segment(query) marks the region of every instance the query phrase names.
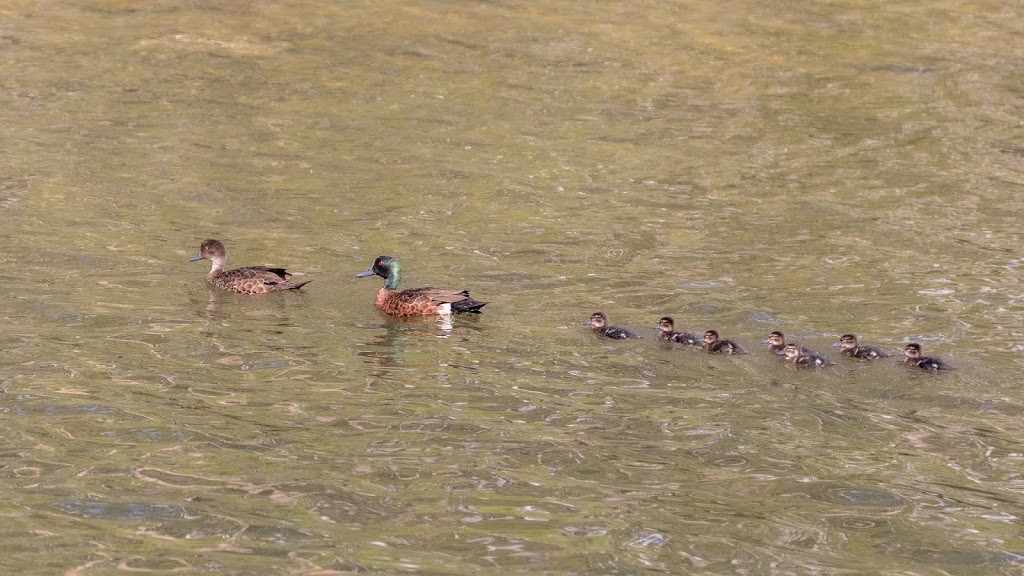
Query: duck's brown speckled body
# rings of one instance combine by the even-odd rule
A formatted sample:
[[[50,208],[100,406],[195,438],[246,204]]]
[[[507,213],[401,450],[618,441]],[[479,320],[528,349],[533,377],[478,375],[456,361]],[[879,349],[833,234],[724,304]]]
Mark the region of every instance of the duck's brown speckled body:
[[[192,258],[190,262],[206,259],[212,261],[212,266],[207,278],[208,283],[216,287],[242,294],[255,295],[277,291],[298,289],[312,280],[296,282],[288,280],[292,275],[286,272],[285,268],[275,268],[263,266],[251,266],[225,271],[224,266],[226,259],[226,250],[223,244],[219,240],[208,239],[202,243],[199,255]]]
[[[479,313],[481,308],[489,302],[476,301],[469,297],[469,292],[465,290],[450,290],[428,287],[408,289],[398,292],[397,287],[402,277],[402,270],[398,261],[388,256],[379,256],[368,270],[357,275],[357,277],[382,276],[385,280],[385,285],[378,292],[374,305],[380,310],[390,315],[399,317],[441,315],[456,313]]]

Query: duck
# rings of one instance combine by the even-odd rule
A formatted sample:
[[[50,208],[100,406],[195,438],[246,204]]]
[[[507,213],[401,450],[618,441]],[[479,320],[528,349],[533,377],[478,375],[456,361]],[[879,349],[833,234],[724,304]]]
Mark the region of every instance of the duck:
[[[740,345],[730,340],[726,340],[720,339],[719,333],[715,330],[706,330],[703,335],[703,348],[709,352],[727,354],[747,354],[748,352]]]
[[[879,358],[887,358],[892,357],[890,353],[879,347],[870,345],[861,344],[858,337],[855,334],[850,333],[840,336],[839,341],[835,346],[840,347],[840,354],[856,358],[872,360]]]
[[[932,357],[924,357],[922,354],[922,348],[920,344],[916,343],[908,343],[904,350],[905,358],[904,363],[909,366],[913,366],[928,370],[936,371],[955,370],[955,368],[949,365],[940,359]]]
[[[834,362],[823,356],[815,354],[809,354],[802,351],[800,346],[793,344],[789,344],[784,347],[783,352],[785,356],[785,360],[799,366],[815,368],[834,365]]]
[[[689,332],[679,332],[674,330],[674,318],[666,316],[660,319],[658,325],[659,332],[658,339],[681,344],[693,346],[702,346],[701,338]]]
[[[255,295],[278,291],[298,289],[313,280],[295,282],[288,280],[292,275],[283,268],[275,268],[263,266],[249,266],[225,271],[226,251],[224,244],[220,240],[208,239],[202,242],[199,254],[188,261],[194,262],[204,259],[212,261],[212,266],[207,278],[208,283],[219,288],[242,294]]]
[[[772,331],[763,342],[769,345],[768,349],[772,354],[782,355],[787,344],[785,335],[779,331]],[[793,343],[800,349],[801,354],[816,354],[815,352],[802,345]]]
[[[635,333],[625,328],[611,325],[608,324],[608,318],[606,314],[602,312],[595,312],[585,324],[590,325],[593,333],[602,336],[612,339],[639,339],[640,337]]]
[[[381,255],[376,258],[369,269],[355,276],[359,278],[377,275],[385,279],[385,285],[378,291],[375,302],[376,308],[390,315],[398,317],[425,316],[438,315],[447,316],[453,313],[480,313],[482,307],[489,303],[472,300],[467,290],[452,290],[429,287],[415,288],[398,291],[397,288],[402,278],[402,269],[398,260],[389,256]]]

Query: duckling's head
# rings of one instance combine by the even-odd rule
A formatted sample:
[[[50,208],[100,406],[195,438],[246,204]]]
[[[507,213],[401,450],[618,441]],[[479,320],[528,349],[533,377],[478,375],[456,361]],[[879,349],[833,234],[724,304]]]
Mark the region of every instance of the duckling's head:
[[[784,334],[779,331],[774,331],[768,334],[767,343],[773,346],[781,346],[785,344],[785,338]]]
[[[839,339],[839,344],[842,350],[857,348],[859,344],[859,340],[855,334],[843,334]]]
[[[381,276],[386,279],[385,287],[392,290],[396,289],[402,277],[402,271],[399,262],[395,259],[389,256],[381,255],[376,258],[370,269],[356,275],[356,277],[367,277],[375,275]]]
[[[199,254],[188,261],[193,262],[203,259],[209,260],[216,265],[223,265],[226,259],[226,249],[221,241],[213,239],[206,239],[201,245]]]
[[[669,317],[663,317],[659,320],[658,327],[662,332],[670,333],[674,331],[674,322],[673,318]]]
[[[791,344],[786,346],[783,350],[785,356],[787,360],[795,360],[800,357],[800,350],[798,346]]]
[[[922,349],[920,344],[916,343],[911,343],[906,346],[904,350],[904,354],[907,358],[912,359],[917,359],[922,357]]]
[[[603,328],[607,326],[608,320],[607,315],[602,312],[595,312],[585,324],[590,325],[594,328],[597,329]]]
[[[719,339],[719,333],[714,330],[707,330],[703,335],[703,341],[705,345],[712,345],[716,343]]]

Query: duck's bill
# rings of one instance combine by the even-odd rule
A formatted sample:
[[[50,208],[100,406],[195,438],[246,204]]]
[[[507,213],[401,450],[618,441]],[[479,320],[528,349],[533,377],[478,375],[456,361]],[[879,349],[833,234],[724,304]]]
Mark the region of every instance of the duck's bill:
[[[363,272],[356,275],[356,277],[368,277],[374,275],[375,273],[372,268],[368,270]]]
[[[202,259],[202,255],[198,255],[194,257],[190,259],[189,258],[189,262],[194,262],[198,261]]]

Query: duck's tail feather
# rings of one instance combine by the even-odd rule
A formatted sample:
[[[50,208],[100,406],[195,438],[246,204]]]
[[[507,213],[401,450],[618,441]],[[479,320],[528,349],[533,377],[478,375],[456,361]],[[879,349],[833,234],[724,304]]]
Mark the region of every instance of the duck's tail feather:
[[[480,309],[489,302],[484,302],[476,301],[470,298],[465,298],[465,299],[452,303],[451,306],[452,311],[456,313],[481,313]]]

